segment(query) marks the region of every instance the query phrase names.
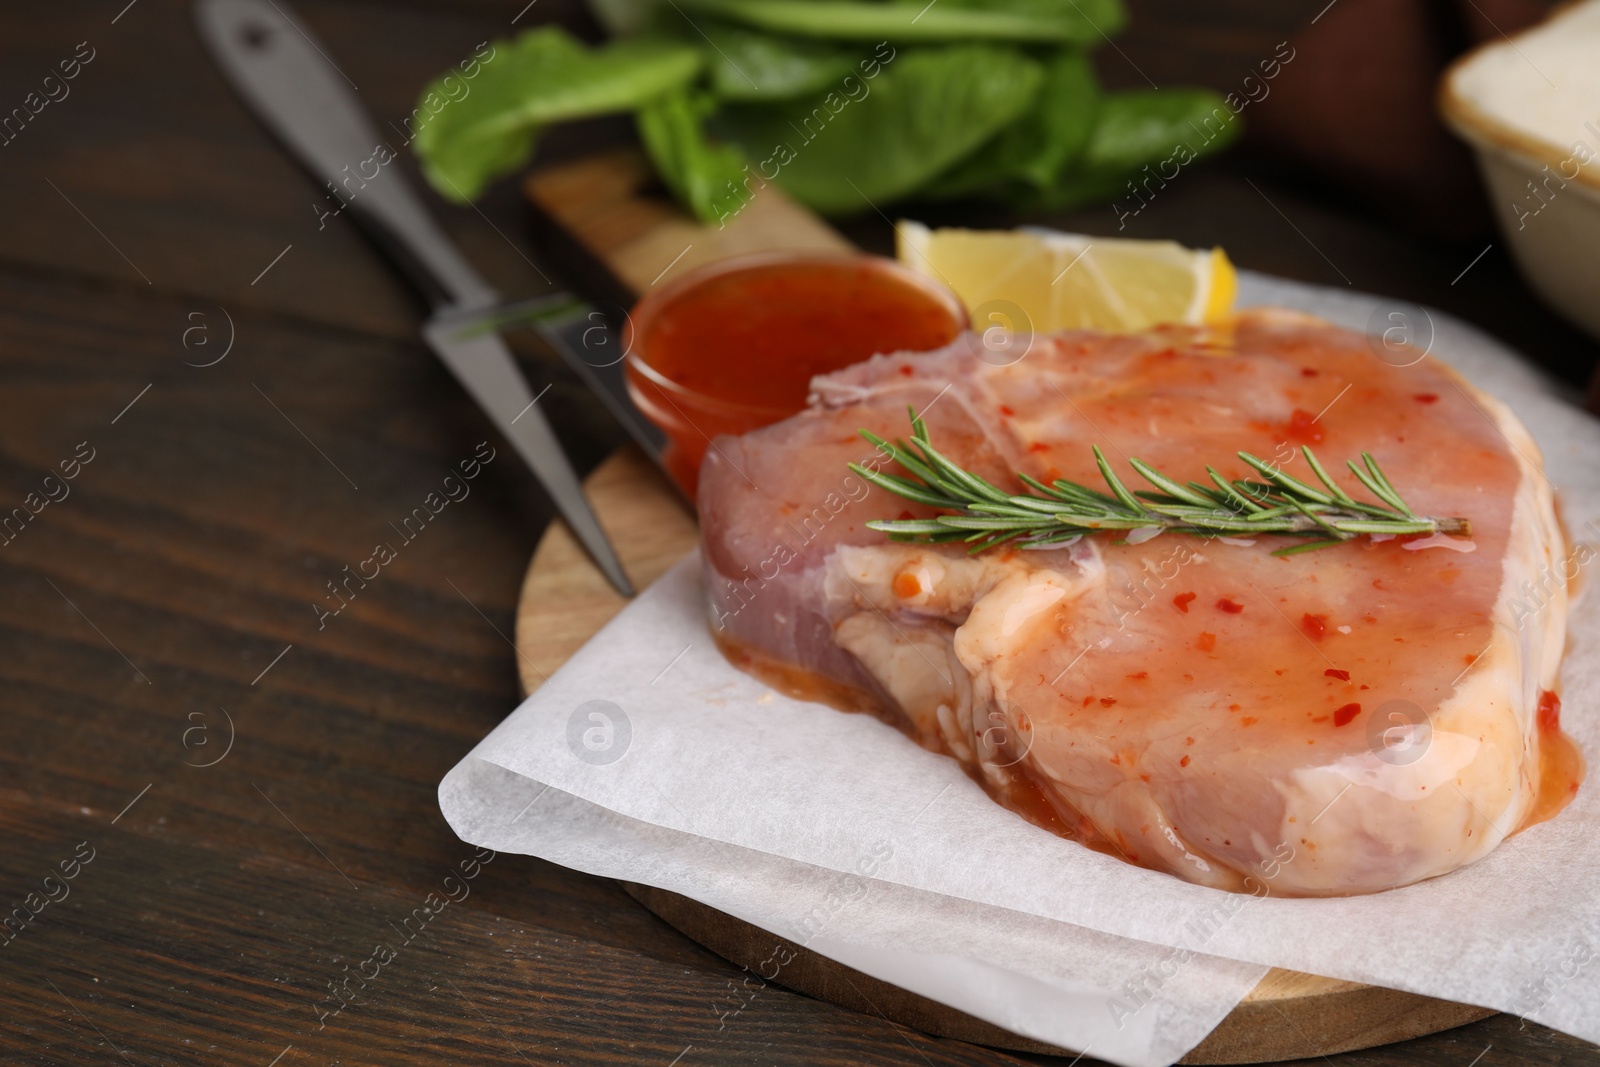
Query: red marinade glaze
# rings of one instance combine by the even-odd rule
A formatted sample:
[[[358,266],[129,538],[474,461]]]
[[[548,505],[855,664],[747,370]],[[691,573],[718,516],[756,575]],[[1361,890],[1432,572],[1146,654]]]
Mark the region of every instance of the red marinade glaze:
[[[1516,454],[1447,370],[1429,363],[1399,370],[1376,359],[1358,333],[1242,317],[1235,344],[1084,334],[1040,339],[1022,365],[998,368],[955,351],[864,365],[839,375],[842,401],[732,442],[708,460],[702,505],[709,595],[729,637],[885,701],[885,689],[836,644],[841,614],[890,615],[903,633],[920,625],[919,609],[818,603],[816,572],[845,547],[924,552],[944,560],[965,558],[961,547],[897,548],[864,523],[907,512],[906,502],[874,488],[849,497],[833,515],[814,506],[840,491],[845,463],[869,454],[851,435],[859,428],[904,437],[906,404],[925,409],[934,442],[948,457],[997,484],[1011,485],[1012,472],[1099,484],[1090,442],[1112,443],[1182,481],[1215,461],[1230,478],[1248,473],[1227,458],[1242,450],[1283,463],[1286,473],[1311,478],[1286,429],[1320,436],[1314,448],[1330,471],[1370,449],[1419,513],[1470,517],[1474,552],[1366,539],[1319,552],[1273,559],[1270,541],[1244,546],[1169,534],[1135,545],[1096,537],[1111,602],[1070,596],[1048,611],[1007,613],[1003,649],[980,667],[1010,706],[1027,708],[1033,724],[1025,774],[1068,828],[1086,826],[1148,865],[1232,889],[1225,872],[1246,875],[1281,836],[1300,853],[1273,891],[1312,894],[1371,891],[1442,873],[1486,836],[1444,839],[1485,827],[1456,793],[1424,781],[1415,801],[1339,778],[1348,760],[1398,779],[1397,762],[1374,767],[1373,717],[1398,700],[1432,712],[1443,707],[1491,640],[1520,470]],[[1450,731],[1470,753],[1460,781],[1482,807],[1523,781],[1540,799],[1523,823],[1555,812],[1576,790],[1583,764],[1561,732],[1553,693],[1538,714],[1540,767],[1518,768],[1525,741],[1516,714],[1465,709]],[[1392,835],[1353,860],[1336,858],[1365,825]],[[773,493],[816,521],[804,527],[772,510]],[[1018,551],[1027,564],[1073,574],[1072,563]],[[942,741],[897,718],[926,747],[952,752]],[[1202,875],[1167,840],[1207,865]],[[1340,478],[1357,497],[1371,496],[1350,477]],[[1438,863],[1406,866],[1421,851]],[[1331,405],[1354,383],[1362,393]]]
[[[867,257],[797,255],[793,258],[764,259],[724,270],[715,266],[639,303],[627,333],[627,380],[633,401],[670,439],[666,463],[678,482],[693,494],[700,462],[711,437],[747,432],[795,413],[804,406],[811,378],[855,364],[877,353],[935,350],[949,343],[966,325],[965,313],[952,295],[890,261]]]

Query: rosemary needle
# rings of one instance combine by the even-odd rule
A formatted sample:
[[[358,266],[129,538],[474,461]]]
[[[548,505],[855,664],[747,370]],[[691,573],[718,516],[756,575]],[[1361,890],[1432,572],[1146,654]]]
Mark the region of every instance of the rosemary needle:
[[[1016,476],[1030,491],[1012,494],[954,463],[931,446],[925,423],[911,412],[912,440],[889,442],[865,429],[859,433],[913,477],[888,474],[851,463],[851,469],[870,483],[906,499],[944,512],[932,518],[870,521],[868,527],[888,534],[891,540],[928,543],[965,542],[973,554],[1006,543],[1022,549],[1061,548],[1087,534],[1173,531],[1208,537],[1278,535],[1298,540],[1272,553],[1281,556],[1336,545],[1365,535],[1470,534],[1468,519],[1418,516],[1407,506],[1370,453],[1362,452],[1362,463],[1346,463],[1356,478],[1379,502],[1357,502],[1331,478],[1308,446],[1301,451],[1321,487],[1304,482],[1246,451],[1237,456],[1260,477],[1231,481],[1208,465],[1208,482],[1179,482],[1137,459],[1128,462],[1155,490],[1131,491],[1113,470],[1098,446],[1091,446],[1108,493],[1065,479],[1046,484],[1019,472]]]

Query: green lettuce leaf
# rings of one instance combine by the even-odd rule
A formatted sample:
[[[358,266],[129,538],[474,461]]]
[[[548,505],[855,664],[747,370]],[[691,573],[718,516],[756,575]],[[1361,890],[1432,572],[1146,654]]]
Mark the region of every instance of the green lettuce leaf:
[[[664,183],[702,222],[713,223],[738,213],[749,196],[744,181],[745,158],[736,147],[711,142],[702,128],[705,118],[715,110],[716,100],[706,93],[677,90],[653,101],[637,113],[636,120],[641,140]]]
[[[606,31],[613,36],[622,36],[639,32],[647,28],[662,5],[660,0],[589,0],[589,7]]]
[[[887,3],[864,0],[678,0],[686,9],[717,15],[771,32],[802,36],[862,41],[941,42],[996,40],[1032,43],[1094,43],[1122,28],[1126,17],[1120,0],[935,0],[899,0]]]
[[[523,165],[531,155],[539,129],[549,123],[635,109],[696,79],[703,65],[701,50],[682,41],[636,37],[591,50],[558,27],[546,27],[524,33],[512,41],[498,40],[470,80],[454,72],[431,83],[422,94],[418,112],[423,115],[413,142],[427,180],[444,198],[463,203],[476,198],[490,181]]]
[[[1085,150],[1060,183],[1045,193],[1040,203],[1051,208],[1065,208],[1127,195],[1129,180],[1149,178],[1159,184],[1173,179],[1181,170],[1202,157],[1212,155],[1233,142],[1242,131],[1242,123],[1216,92],[1200,89],[1171,88],[1117,93],[1105,97]]]
[[[857,49],[829,42],[779,37],[724,22],[704,20],[699,25],[712,49],[707,57],[711,86],[726,101],[746,101],[793,98],[829,88],[856,69]]]
[[[985,192],[1006,192],[1018,181],[1034,188],[1047,189],[1054,185],[1070,163],[1084,151],[1096,121],[1101,93],[1086,54],[1077,50],[1064,50],[1047,61],[1043,81],[1031,107],[1016,121],[917,194],[929,198],[953,198]]]
[[[1016,48],[976,44],[889,51],[875,78],[856,77],[823,96],[787,104],[728,108],[723,123],[764,179],[775,180],[800,201],[828,215],[861,212],[911,194],[1015,120],[1030,105],[1042,79],[1041,65]]]

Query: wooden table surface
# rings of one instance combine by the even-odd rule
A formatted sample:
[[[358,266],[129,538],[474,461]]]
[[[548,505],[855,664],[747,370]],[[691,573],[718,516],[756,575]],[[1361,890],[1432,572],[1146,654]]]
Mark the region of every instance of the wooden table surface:
[[[0,109],[20,103],[62,59],[91,54],[65,98],[47,105],[0,153],[0,513],[55,496],[33,520],[0,534],[0,701],[7,742],[0,760],[0,908],[60,893],[0,947],[0,1060],[28,1064],[849,1064],[1002,1064],[1027,1058],[925,1037],[772,987],[724,1026],[718,1022],[740,973],[656,920],[610,883],[520,856],[497,856],[372,978],[370,956],[474,853],[443,824],[434,795],[439,778],[515,705],[518,683],[509,636],[519,581],[549,508],[506,450],[335,617],[317,620],[328,584],[360,561],[493,432],[418,341],[419,306],[342,217],[318,229],[319,194],[246,115],[198,45],[185,3],[169,0],[12,4],[0,19]],[[1581,383],[1597,351],[1542,311],[1516,281],[1499,242],[1454,286],[1478,248],[1424,243],[1249,152],[1175,182],[1129,230],[1227,247],[1242,266],[1440,304],[1550,358]],[[423,80],[509,25],[526,2],[412,0],[381,5],[306,1],[296,5],[380,120],[401,120]],[[1223,31],[1196,33],[1178,0],[1137,4],[1125,56],[1155,80],[1186,75],[1226,86],[1265,27],[1241,0],[1215,6]],[[1454,1032],[1344,1059],[1363,1064],[1600,1063],[1589,1045],[1502,1015]],[[549,290],[561,264],[536,259],[522,206],[508,183],[476,210],[440,210],[466,254],[511,295]],[[579,466],[590,469],[621,440],[600,409],[533,341],[515,340],[528,374]],[[552,158],[625,140],[628,124],[602,121],[549,137]],[[547,0],[523,11],[518,27],[557,17],[586,28],[576,4]],[[1111,233],[1115,217],[1105,208],[1039,221]],[[370,980],[336,1017],[329,987],[360,969]],[[869,248],[888,245],[885,221],[868,216],[846,230]],[[73,457],[93,456],[69,483],[44,479]],[[74,879],[44,882],[66,862]]]

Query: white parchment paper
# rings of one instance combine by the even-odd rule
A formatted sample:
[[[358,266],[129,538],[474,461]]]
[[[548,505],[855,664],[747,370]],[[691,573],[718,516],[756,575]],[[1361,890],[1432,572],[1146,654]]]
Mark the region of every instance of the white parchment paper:
[[[1197,1044],[1272,965],[1511,1011],[1590,1040],[1600,1040],[1600,801],[1591,785],[1556,819],[1514,836],[1483,861],[1437,880],[1372,896],[1327,900],[1262,899],[1208,890],[1095,853],[1032,826],[992,802],[959,768],[871,718],[783,698],[729,665],[710,641],[692,556],[640,597],[453,769],[439,788],[443,814],[466,841],[681,892],[864,971],[1031,1037],[1136,1067],[1169,1063]],[[1240,303],[1294,306],[1369,332],[1400,330],[1514,409],[1541,443],[1574,542],[1599,543],[1600,426],[1506,348],[1458,320],[1397,302],[1245,274]],[[1600,660],[1595,597],[1574,608],[1562,680],[1564,724],[1587,754],[1600,751]],[[736,1025],[739,1012],[758,1009],[747,993],[708,1013],[708,1027]],[[782,982],[780,954],[762,974]]]

